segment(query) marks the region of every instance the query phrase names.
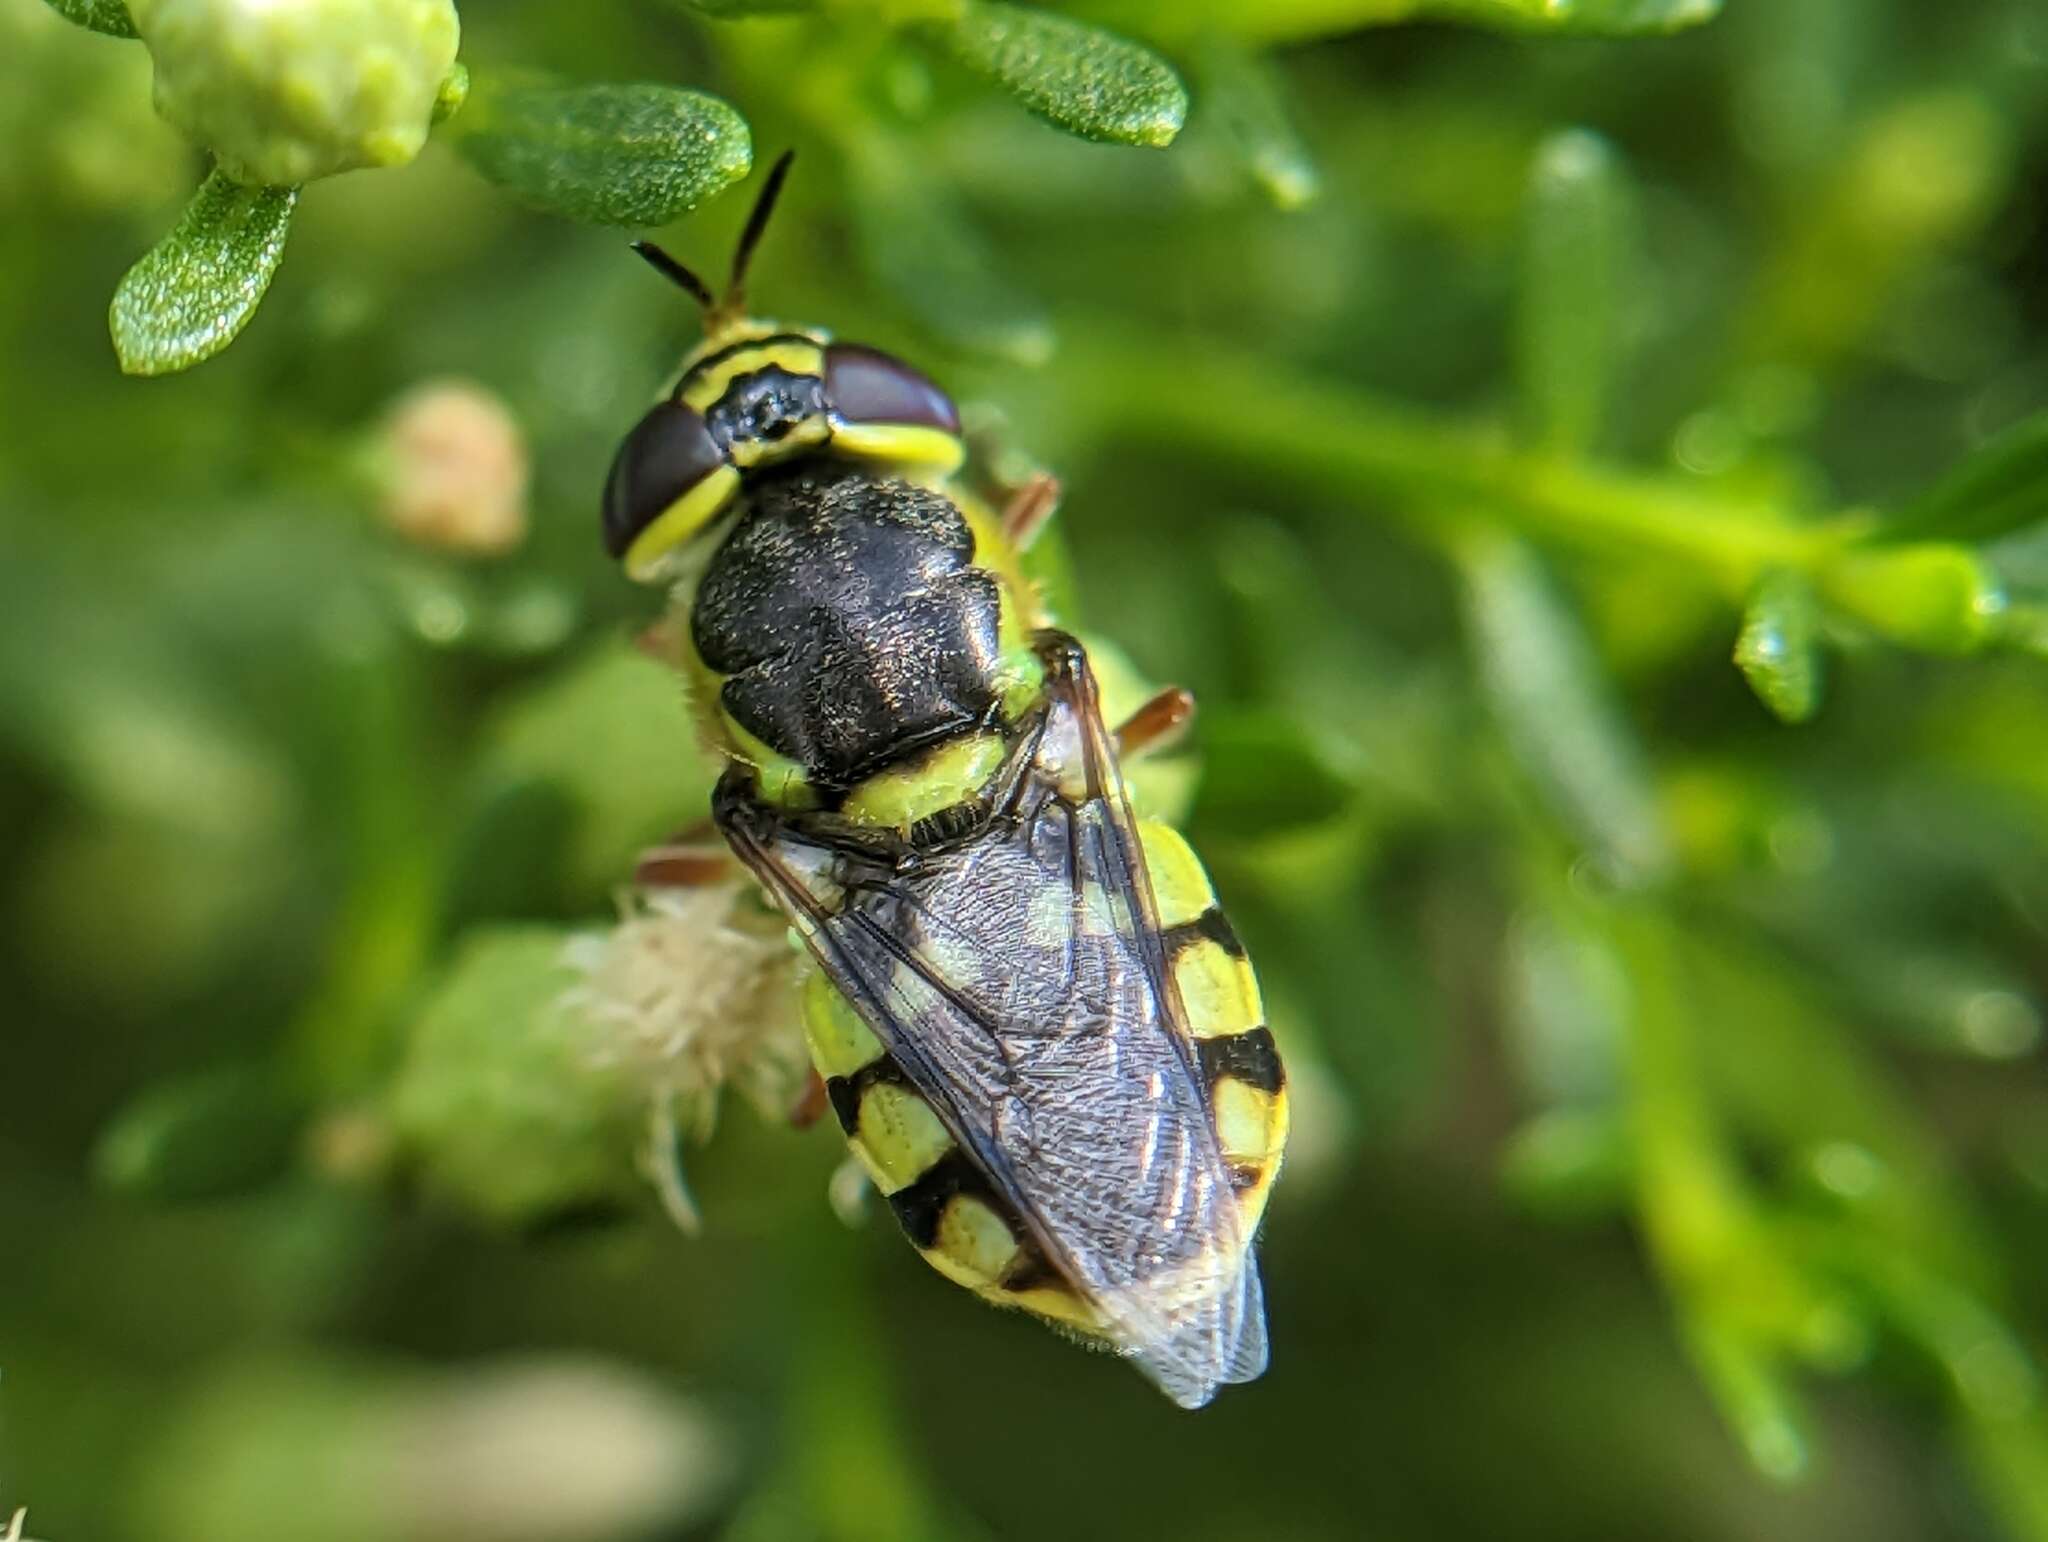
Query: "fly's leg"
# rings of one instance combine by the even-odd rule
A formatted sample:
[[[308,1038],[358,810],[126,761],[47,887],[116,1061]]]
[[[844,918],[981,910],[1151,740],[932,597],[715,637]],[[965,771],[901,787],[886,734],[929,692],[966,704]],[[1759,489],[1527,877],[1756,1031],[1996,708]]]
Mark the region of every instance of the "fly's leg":
[[[1001,530],[1009,544],[1018,551],[1026,551],[1057,509],[1061,494],[1061,486],[1057,478],[1045,472],[1037,472],[1010,491],[1000,517]]]
[[[805,1083],[790,1111],[789,1121],[793,1129],[806,1130],[820,1119],[829,1106],[829,1096],[825,1082],[814,1067],[808,1070]]]
[[[712,886],[738,877],[742,869],[709,820],[701,820],[675,833],[664,842],[643,851],[634,869],[633,882],[646,888],[695,888]]]
[[[1113,731],[1120,757],[1125,759],[1171,749],[1181,741],[1194,717],[1196,706],[1193,694],[1181,687],[1169,687],[1155,694]]]

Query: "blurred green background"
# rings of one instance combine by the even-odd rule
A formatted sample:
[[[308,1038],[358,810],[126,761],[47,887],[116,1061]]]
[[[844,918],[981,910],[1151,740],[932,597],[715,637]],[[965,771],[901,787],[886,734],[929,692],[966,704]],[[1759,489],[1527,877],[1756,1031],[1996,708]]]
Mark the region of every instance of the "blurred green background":
[[[1083,143],[1019,109],[943,30],[989,7],[840,5],[768,22],[649,0],[471,5],[461,48],[479,92],[412,164],[312,183],[264,308],[223,356],[165,380],[123,378],[106,338],[107,298],[199,183],[206,159],[151,112],[149,55],[24,0],[0,8],[0,1500],[50,1541],[1133,1538],[2048,1538],[2048,1091],[2040,1050],[2048,900],[2048,430],[2048,12],[2019,0],[1583,0],[1580,5],[1088,0],[1065,8],[1171,59],[1192,103],[1170,148]],[[1190,1417],[1117,1365],[980,1306],[915,1260],[882,1214],[849,1226],[826,1200],[841,1144],[734,1100],[686,1162],[703,1227],[684,1237],[637,1168],[649,1090],[564,1020],[567,939],[605,927],[639,848],[702,815],[708,779],[673,683],[628,643],[659,611],[598,550],[595,499],[612,450],[693,335],[694,316],[605,230],[522,210],[450,144],[500,79],[572,81],[662,81],[717,93],[798,170],[755,272],[756,304],[919,359],[969,403],[989,442],[1058,470],[1068,493],[1044,571],[1070,619],[1204,706],[1178,796],[1261,971],[1297,1087],[1296,1140],[1266,1226],[1272,1372]],[[715,273],[745,211],[747,183],[662,234]]]

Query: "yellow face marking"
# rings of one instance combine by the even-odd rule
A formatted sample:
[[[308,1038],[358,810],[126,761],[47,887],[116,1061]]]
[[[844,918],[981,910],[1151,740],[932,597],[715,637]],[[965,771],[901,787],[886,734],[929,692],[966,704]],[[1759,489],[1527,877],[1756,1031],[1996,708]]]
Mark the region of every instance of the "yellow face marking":
[[[1187,841],[1176,830],[1156,820],[1145,819],[1137,823],[1140,840],[1161,926],[1170,927],[1192,923],[1216,903],[1214,892],[1202,864]]]
[[[990,732],[950,739],[924,755],[869,778],[850,793],[841,806],[842,815],[859,824],[907,832],[916,820],[971,798],[983,788],[999,768],[1007,750],[1002,737]]]
[[[908,1087],[883,1081],[868,1088],[862,1098],[853,1143],[860,1147],[883,1194],[894,1194],[915,1181],[953,1147],[953,1140],[929,1105]]]
[[[849,1076],[882,1057],[883,1045],[821,972],[809,975],[804,988],[803,1015],[806,1039],[812,1060],[821,1077]]]
[[[958,469],[965,459],[965,446],[958,437],[940,429],[919,425],[866,423],[854,424],[840,423],[833,426],[832,447],[841,454],[949,474]]]
[[[624,556],[624,567],[630,577],[642,582],[660,578],[663,560],[720,514],[740,488],[739,472],[726,464],[700,480],[658,516],[631,542]]]
[[[733,463],[746,470],[777,463],[828,443],[832,435],[830,424],[824,416],[816,415],[798,422],[778,440],[744,439],[734,441],[729,452]]]
[[[952,1199],[941,1216],[934,1245],[922,1255],[946,1277],[971,1289],[984,1290],[993,1285],[1019,1253],[1020,1243],[1003,1219],[984,1202],[964,1194]]]
[[[769,367],[778,366],[793,374],[823,377],[823,349],[814,343],[783,342],[745,348],[699,374],[685,376],[681,398],[684,404],[701,413],[706,411],[717,402],[734,380]]]
[[[1256,977],[1247,961],[1228,952],[1215,940],[1200,936],[1179,949],[1172,962],[1172,970],[1187,1015],[1189,1030],[1198,1038],[1223,1037],[1262,1025],[1263,1008]]]

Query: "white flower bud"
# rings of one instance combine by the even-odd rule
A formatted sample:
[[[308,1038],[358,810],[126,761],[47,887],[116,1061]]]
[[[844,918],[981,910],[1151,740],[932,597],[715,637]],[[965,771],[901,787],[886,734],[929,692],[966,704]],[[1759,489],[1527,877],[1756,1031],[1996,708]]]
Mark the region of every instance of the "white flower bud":
[[[423,546],[473,555],[495,555],[517,547],[526,535],[529,461],[521,430],[499,398],[477,386],[453,381],[422,385],[397,400],[385,421],[380,448],[381,513],[388,525],[407,540]]]

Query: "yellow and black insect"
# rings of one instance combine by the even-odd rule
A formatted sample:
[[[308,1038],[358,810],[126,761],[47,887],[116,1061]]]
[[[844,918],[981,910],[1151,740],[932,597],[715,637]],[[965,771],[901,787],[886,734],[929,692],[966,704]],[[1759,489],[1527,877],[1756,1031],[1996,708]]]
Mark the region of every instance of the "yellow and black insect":
[[[964,486],[959,415],[933,381],[890,355],[745,315],[743,273],[788,169],[782,157],[749,218],[723,299],[658,248],[640,251],[705,307],[706,331],[672,388],[621,444],[604,497],[605,541],[636,578],[673,584],[687,626],[686,669],[704,734],[729,763],[714,795],[713,822],[815,960],[803,1006],[811,1055],[851,1147],[928,1263],[990,1301],[1027,1310],[1129,1357],[1178,1403],[1193,1408],[1265,1369],[1267,1340],[1253,1241],[1282,1155],[1289,1115],[1285,1081],[1252,971],[1194,852],[1170,826],[1133,815],[1118,764],[1187,719],[1191,699],[1165,692],[1111,734],[1083,647],[1051,626],[1018,556],[1054,502],[1049,480],[1027,484],[999,512]]]

